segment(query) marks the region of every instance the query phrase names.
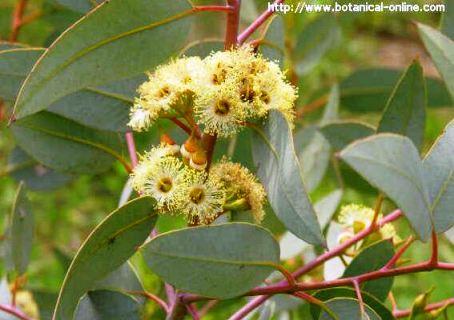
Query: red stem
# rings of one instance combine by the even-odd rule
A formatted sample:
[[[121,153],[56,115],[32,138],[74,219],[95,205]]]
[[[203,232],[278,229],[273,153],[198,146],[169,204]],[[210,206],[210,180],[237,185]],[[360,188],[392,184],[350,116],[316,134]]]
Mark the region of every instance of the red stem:
[[[268,10],[266,10],[239,35],[237,40],[238,44],[243,44],[249,37],[252,34],[275,12]],[[284,2],[284,0],[277,0],[272,4],[279,4]]]
[[[194,320],[200,320],[201,318],[197,309],[194,305],[190,304],[186,304],[186,308],[188,312]]]
[[[170,120],[189,135],[191,135],[192,131],[191,129],[182,122],[176,118],[174,117],[170,118]]]
[[[402,246],[388,262],[382,269],[382,270],[386,270],[392,268],[401,257],[406,251],[412,243],[414,240],[413,236],[410,236]]]
[[[10,41],[15,42],[17,39],[22,24],[22,20],[23,14],[24,13],[27,2],[27,0],[20,0],[17,4],[13,13],[12,25],[12,29],[10,37]]]
[[[231,6],[213,5],[207,5],[203,6],[194,6],[193,9],[196,12],[210,11],[211,12],[231,12],[235,9]]]
[[[365,309],[364,302],[362,296],[360,286],[360,282],[356,279],[352,281],[352,283],[354,288],[358,301],[360,308],[361,316],[362,318],[365,313]]]
[[[450,298],[439,302],[430,304],[426,306],[424,310],[425,312],[429,312],[444,307],[445,305],[449,306],[454,304],[454,298]],[[403,318],[409,316],[411,313],[411,309],[406,309],[408,310],[394,310],[393,314],[395,318]]]
[[[153,301],[157,303],[165,312],[169,312],[169,307],[166,302],[157,296],[152,294],[148,292],[142,291],[129,291],[130,294],[135,295],[139,295],[144,297],[151,301]]]
[[[32,319],[28,317],[28,316],[18,309],[8,305],[0,304],[0,310],[5,312],[16,317],[17,318],[23,320],[32,320]]]
[[[132,168],[133,168],[138,164],[138,160],[137,155],[135,144],[134,137],[132,132],[127,132],[125,135],[127,145],[129,154],[131,160]]]

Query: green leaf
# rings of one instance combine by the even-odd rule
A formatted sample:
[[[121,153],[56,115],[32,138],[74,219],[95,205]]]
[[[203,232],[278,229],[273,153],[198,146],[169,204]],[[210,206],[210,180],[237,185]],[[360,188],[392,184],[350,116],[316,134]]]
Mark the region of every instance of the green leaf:
[[[63,96],[86,87],[96,86],[117,80],[128,78],[153,68],[165,61],[173,54],[177,53],[185,44],[187,33],[180,30],[188,30],[190,26],[190,19],[184,19],[194,12],[190,4],[185,0],[177,0],[170,2],[165,2],[158,0],[111,0],[99,6],[72,26],[56,40],[37,63],[21,89],[15,105],[15,114],[18,119],[37,112],[46,108]]]
[[[98,280],[94,286],[97,290],[104,289],[118,291],[126,292],[131,291],[143,291],[143,287],[140,281],[136,272],[132,266],[129,262],[126,262],[118,268],[110,273],[105,277],[99,281]]]
[[[23,48],[27,46],[25,45],[20,43],[16,43],[12,42],[2,41],[0,39],[0,51],[8,50],[12,49]]]
[[[442,34],[438,31],[428,26],[422,24],[418,24],[419,33],[436,66],[438,70],[444,79],[447,87],[451,95],[451,98],[454,99],[454,41]]]
[[[149,268],[176,288],[214,298],[231,298],[239,295],[258,285],[274,270],[274,266],[279,264],[279,246],[269,231],[256,225],[244,223],[230,223],[219,225],[188,228],[162,234],[154,238],[141,249]]]
[[[216,51],[221,51],[224,49],[224,45],[223,41],[217,40],[204,39],[204,40],[197,41],[193,42],[186,47],[181,53],[182,56],[198,56],[203,58],[209,55],[211,52]]]
[[[383,110],[401,74],[399,70],[383,69],[364,69],[356,71],[340,83],[341,95],[341,103],[344,108],[353,112],[374,112]],[[445,107],[453,105],[450,95],[442,81],[432,78],[426,77],[427,103],[427,107]]]
[[[17,190],[6,234],[7,258],[6,260],[9,267],[21,275],[26,272],[29,262],[33,243],[34,225],[34,220],[32,212],[26,196],[26,190],[24,185],[21,181]]]
[[[119,131],[124,132],[128,129],[126,125],[129,120],[129,111],[138,87],[141,83],[145,81],[145,76],[137,76],[132,78],[111,83],[107,85],[95,88],[86,88],[64,97],[55,102],[47,109],[52,112],[86,126],[97,129],[111,131]],[[38,58],[42,55],[45,49],[31,48],[26,49],[12,50],[0,52],[0,78],[5,77],[4,81],[0,82],[0,97],[6,100],[14,101],[19,90],[23,82]],[[14,73],[14,77],[9,75]]]
[[[394,249],[392,243],[388,240],[384,240],[373,244],[365,248],[353,259],[344,272],[343,277],[351,277],[378,270],[384,266],[394,256]],[[366,282],[361,284],[361,291],[367,292],[381,301],[384,301],[392,287],[393,283],[393,278],[385,278]]]
[[[28,189],[38,191],[51,190],[63,186],[69,182],[74,178],[70,175],[58,172],[57,172],[38,163],[24,152],[21,148],[17,147],[11,152],[8,158],[8,163],[7,172],[17,181],[24,181],[26,184]]]
[[[314,297],[320,300],[324,301],[332,299],[337,297],[356,298],[356,291],[350,288],[345,288],[334,288],[326,289],[318,291],[314,294]],[[381,319],[386,320],[390,320],[395,318],[390,311],[377,299],[371,295],[365,292],[362,292],[362,297],[366,305],[373,309]],[[313,319],[318,319],[321,311],[321,309],[318,305],[311,304],[310,309]]]
[[[281,66],[283,66],[284,60],[285,51],[284,33],[285,27],[284,22],[282,17],[278,15],[275,15],[268,21],[261,35],[259,40],[261,44],[259,48],[260,52],[267,58],[273,61],[279,61]]]
[[[254,161],[258,169],[257,173],[267,192],[269,202],[277,216],[292,233],[306,242],[317,245],[323,244],[324,242],[320,227],[313,207],[306,192],[300,172],[301,171],[298,159],[295,153],[292,134],[288,123],[282,114],[277,111],[271,111],[264,126],[259,128],[255,128],[253,136],[253,155]]]
[[[77,310],[75,320],[82,320],[138,320],[142,319],[140,315],[140,304],[132,297],[119,292],[104,290],[97,290],[95,291],[91,291],[81,300]]]
[[[17,48],[0,51],[0,97],[5,100],[10,101],[14,101],[26,75],[29,73],[36,60],[43,54],[43,50],[38,48]]]
[[[339,319],[357,320],[362,320],[366,319],[362,317],[358,300],[350,298],[334,298],[325,302],[328,308],[332,310],[338,317]],[[365,304],[365,312],[367,315],[369,320],[382,320],[378,314],[369,306]],[[318,319],[321,320],[332,320],[332,317],[328,315],[324,310]]]
[[[407,137],[386,133],[372,136],[358,141],[351,144],[340,153],[340,157],[371,184],[382,191],[401,208],[416,233],[422,241],[426,241],[429,237],[432,229],[432,220],[430,210],[430,203],[428,193],[424,183],[422,163],[417,150],[411,141]]]
[[[79,300],[85,293],[94,287],[97,282],[126,262],[136,251],[139,246],[146,240],[156,221],[157,217],[154,210],[155,201],[149,197],[142,197],[129,202],[113,212],[99,224],[96,228],[88,237],[78,251],[67,273],[61,289],[53,317],[54,320],[72,319]]]
[[[451,39],[454,39],[454,1],[452,0],[446,0],[444,1],[446,9],[445,11],[442,15],[440,26],[441,32],[446,35]]]
[[[57,3],[66,7],[76,12],[83,13],[85,13],[92,9],[97,3],[101,3],[103,1],[101,0],[56,0]]]
[[[341,36],[341,32],[335,16],[330,14],[325,14],[319,16],[308,24],[302,32],[298,36],[294,50],[294,59],[296,63],[296,72],[300,75],[307,74],[320,60],[324,56],[326,52],[337,44]]]
[[[376,129],[372,126],[368,124],[360,122],[354,121],[334,121],[336,122],[331,122],[324,125],[319,129],[320,131],[328,141],[335,151],[339,151],[345,147],[349,144],[355,141],[369,136],[374,134]]]
[[[424,177],[427,184],[432,206],[431,205],[434,222],[435,230],[439,233],[446,231],[454,225],[454,216],[452,209],[454,206],[454,121],[451,121],[447,126],[442,134],[434,144],[423,161]]]
[[[115,133],[105,132],[84,127],[72,121],[48,112],[42,112],[25,118],[15,122],[11,128],[14,136],[18,144],[25,152],[44,165],[55,170],[71,173],[95,173],[108,170],[113,161],[116,159],[124,162],[121,153],[121,136]]]
[[[425,113],[426,97],[424,80],[422,68],[419,63],[415,60],[404,73],[398,82],[391,95],[386,106],[378,127],[376,132],[391,132],[407,136],[411,139],[416,146],[420,149],[424,140],[425,122],[426,117]]]

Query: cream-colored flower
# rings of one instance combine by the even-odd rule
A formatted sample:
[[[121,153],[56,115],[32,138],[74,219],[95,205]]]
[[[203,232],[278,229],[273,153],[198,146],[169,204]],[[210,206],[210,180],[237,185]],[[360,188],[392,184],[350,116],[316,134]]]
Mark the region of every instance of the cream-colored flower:
[[[128,122],[128,126],[132,128],[135,132],[136,131],[140,132],[145,130],[148,129],[152,122],[157,118],[157,114],[153,115],[150,111],[143,109],[143,108],[140,104],[136,104],[131,110],[130,117],[130,121]]]
[[[262,185],[252,173],[246,168],[237,163],[224,160],[213,166],[210,172],[210,175],[215,175],[219,181],[223,184],[226,190],[228,198],[233,201],[240,199],[245,199],[250,210],[255,220],[258,222],[262,221],[265,213],[263,207],[266,197],[265,191]]]
[[[185,197],[182,203],[181,210],[187,217],[190,222],[195,223],[208,224],[212,222],[219,214],[223,212],[223,206],[225,202],[225,192],[222,184],[217,181],[215,177],[209,176],[204,172],[193,170],[188,168],[186,171],[185,180],[186,182]]]
[[[245,115],[240,98],[232,88],[226,87],[219,89],[214,89],[208,90],[198,97],[196,98],[194,111],[199,121],[204,127],[204,132],[212,134],[216,134],[222,137],[229,137],[238,132],[242,123],[245,119]]]

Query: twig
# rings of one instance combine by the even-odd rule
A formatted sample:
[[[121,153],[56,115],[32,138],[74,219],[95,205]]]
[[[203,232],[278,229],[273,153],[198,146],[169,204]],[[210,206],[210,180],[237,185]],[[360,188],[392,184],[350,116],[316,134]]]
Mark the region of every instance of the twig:
[[[22,19],[25,9],[27,2],[27,0],[19,0],[15,7],[15,9],[13,13],[12,25],[12,29],[10,37],[10,41],[14,42],[17,40],[22,23]]]
[[[354,288],[358,301],[360,307],[361,317],[365,314],[365,308],[363,298],[361,292],[360,286],[360,282],[356,279],[355,278],[352,282]]]
[[[193,10],[197,12],[207,11],[216,12],[231,12],[235,9],[231,6],[213,5],[205,5],[203,6],[195,6],[194,5]]]
[[[436,303],[429,304],[425,307],[424,311],[426,312],[430,312],[431,311],[436,310],[445,306],[453,305],[454,303],[454,298],[450,298]],[[410,315],[412,310],[411,309],[407,309],[405,310],[395,310],[394,309],[393,314],[395,318],[402,318],[406,317]]]
[[[293,295],[310,303],[318,306],[324,310],[331,318],[335,320],[339,320],[336,314],[329,308],[327,306],[324,302],[310,295],[303,292],[295,292]]]
[[[152,294],[148,292],[142,291],[129,291],[127,292],[133,295],[139,295],[144,297],[151,301],[153,301],[157,303],[166,313],[169,312],[169,307],[166,302],[157,296]]]
[[[29,317],[24,313],[16,308],[15,307],[3,304],[0,304],[0,310],[5,312],[19,319],[24,320],[31,320],[33,319]]]
[[[382,269],[383,270],[387,270],[393,267],[396,263],[406,251],[413,242],[414,241],[414,237],[412,236],[410,236],[402,246],[395,254],[387,263]]]
[[[192,131],[191,129],[178,119],[175,117],[171,117],[170,119],[173,123],[179,127],[189,135],[191,135]]]
[[[186,304],[186,308],[188,313],[190,314],[193,319],[194,320],[200,320],[201,318],[197,309],[193,304]]]
[[[300,108],[296,111],[296,115],[298,118],[306,114],[316,110],[322,107],[327,103],[328,99],[328,95],[325,95],[315,100]]]
[[[202,318],[216,305],[219,303],[219,300],[210,300],[204,305],[203,306],[199,311],[199,316]]]
[[[247,40],[249,36],[255,32],[262,24],[266,22],[266,21],[274,12],[271,10],[266,10],[239,35],[237,40],[238,44],[242,44]],[[277,0],[272,4],[279,4],[284,2],[284,0]]]
[[[137,153],[135,145],[134,137],[132,132],[127,132],[125,135],[127,145],[130,158],[131,162],[132,168],[136,168],[135,167],[138,163]]]

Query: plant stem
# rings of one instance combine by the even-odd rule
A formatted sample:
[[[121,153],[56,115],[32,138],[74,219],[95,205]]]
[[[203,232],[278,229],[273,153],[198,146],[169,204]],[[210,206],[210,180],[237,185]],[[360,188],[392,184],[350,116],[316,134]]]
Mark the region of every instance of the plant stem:
[[[23,312],[16,308],[15,307],[3,304],[0,304],[0,310],[11,315],[12,315],[18,319],[25,320],[33,320],[25,314]]]
[[[187,312],[186,307],[186,306],[183,302],[180,295],[176,294],[173,304],[172,304],[168,313],[166,317],[166,320],[183,320]]]
[[[169,308],[166,302],[157,296],[152,294],[148,292],[142,291],[129,291],[128,293],[132,294],[133,295],[139,295],[144,297],[151,301],[153,301],[157,303],[165,312],[169,312]]]
[[[129,154],[131,161],[132,168],[134,168],[138,163],[137,153],[135,144],[134,137],[132,132],[127,132],[125,135],[127,145]]]
[[[12,25],[12,29],[10,37],[10,41],[14,42],[17,40],[21,26],[22,26],[22,19],[25,9],[27,2],[27,0],[19,0],[15,7],[15,9],[13,13]]]
[[[199,12],[205,11],[214,12],[230,12],[234,10],[235,9],[231,6],[213,5],[206,5],[202,6],[194,6],[193,9],[194,11]]]
[[[266,21],[274,12],[270,10],[266,10],[239,35],[237,40],[238,44],[243,44],[249,37],[252,34],[264,23],[266,22]],[[273,3],[275,4],[279,4],[284,2],[284,0],[277,0]]]
[[[173,123],[179,127],[189,135],[191,135],[192,131],[192,130],[181,121],[175,117],[171,117],[170,119]]]
[[[426,312],[430,312],[431,311],[436,310],[445,306],[453,305],[454,303],[454,298],[450,298],[436,303],[429,304],[425,307],[424,311]],[[406,309],[408,310],[397,310],[393,311],[393,314],[395,318],[403,318],[409,316],[411,313],[411,309]]]

